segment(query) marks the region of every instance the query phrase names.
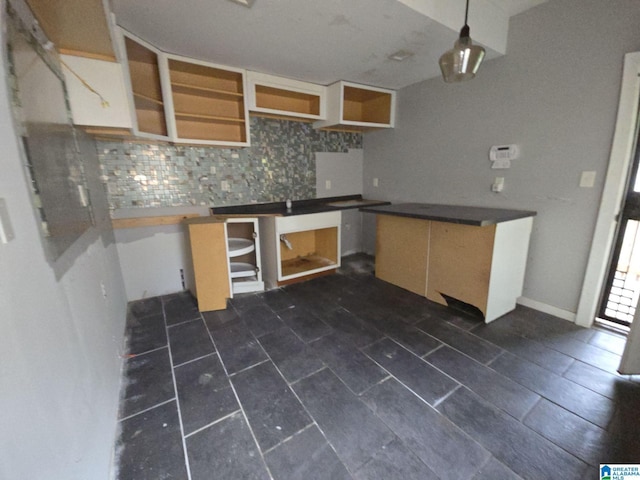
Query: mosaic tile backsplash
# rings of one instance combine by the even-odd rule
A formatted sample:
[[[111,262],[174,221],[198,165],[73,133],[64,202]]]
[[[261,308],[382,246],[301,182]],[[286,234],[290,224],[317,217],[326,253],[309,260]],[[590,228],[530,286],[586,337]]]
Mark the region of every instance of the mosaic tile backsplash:
[[[97,141],[97,147],[102,173],[102,181],[106,184],[110,208],[190,206],[219,206],[315,198],[316,194],[315,152],[346,152],[351,148],[362,148],[362,133],[333,132],[316,130],[309,123],[255,117],[251,117],[251,147],[237,149],[128,142]]]

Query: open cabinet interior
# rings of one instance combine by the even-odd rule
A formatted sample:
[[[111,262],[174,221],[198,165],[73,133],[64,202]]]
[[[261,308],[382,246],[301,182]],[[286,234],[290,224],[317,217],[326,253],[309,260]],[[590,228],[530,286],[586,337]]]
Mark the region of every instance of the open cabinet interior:
[[[125,36],[124,38],[133,97],[138,127],[140,132],[166,136],[167,130],[157,54],[151,50]]]
[[[243,81],[242,73],[172,59],[168,60],[177,136],[184,139],[237,142],[246,142],[246,136]]]
[[[283,278],[319,269],[338,266],[338,227],[333,227],[295,232],[283,234],[280,243],[281,273]]]

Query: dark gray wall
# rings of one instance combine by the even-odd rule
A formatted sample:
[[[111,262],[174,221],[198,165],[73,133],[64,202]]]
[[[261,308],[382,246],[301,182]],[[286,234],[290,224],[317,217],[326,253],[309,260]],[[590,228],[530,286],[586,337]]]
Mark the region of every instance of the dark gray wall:
[[[399,105],[396,129],[365,134],[364,193],[366,197],[393,200],[490,206],[536,210],[524,291],[524,297],[569,312],[576,311],[604,180],[615,122],[624,53],[640,50],[640,3],[636,0],[552,0],[511,19],[507,55],[484,64],[474,81],[450,85],[437,78],[404,88],[399,93]],[[521,146],[521,156],[509,170],[491,170],[488,152],[492,145],[515,143]],[[581,171],[597,171],[595,188],[579,188]],[[506,177],[504,193],[491,193],[490,186],[497,175]],[[374,250],[370,221],[366,249]],[[379,188],[372,187],[372,178],[380,178]]]

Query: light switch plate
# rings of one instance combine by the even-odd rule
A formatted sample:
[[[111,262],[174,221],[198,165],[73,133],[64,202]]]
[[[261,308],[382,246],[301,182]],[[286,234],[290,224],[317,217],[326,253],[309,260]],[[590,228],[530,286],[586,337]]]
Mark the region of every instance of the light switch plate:
[[[331,181],[332,180],[326,180],[325,183],[325,188],[326,190],[330,190],[332,188]]]
[[[7,243],[15,238],[14,232],[11,223],[5,199],[0,198],[0,243]]]

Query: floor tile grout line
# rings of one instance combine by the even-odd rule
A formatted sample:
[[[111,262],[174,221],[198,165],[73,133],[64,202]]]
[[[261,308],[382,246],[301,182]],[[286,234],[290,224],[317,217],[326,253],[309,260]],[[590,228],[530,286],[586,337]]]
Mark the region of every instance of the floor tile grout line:
[[[313,421],[301,429],[295,432],[288,437],[285,438],[275,445],[263,451],[263,455],[266,455],[290,440],[297,435],[315,426],[317,427],[317,425],[315,421]]]
[[[123,355],[124,360],[125,359],[131,359],[153,353],[168,347],[168,340],[167,338],[167,342],[165,345],[149,350],[139,353],[128,353]]]
[[[261,449],[254,431],[249,422],[246,412],[233,383],[221,356],[220,357],[220,362],[227,378],[229,385],[233,392],[241,413],[252,437],[257,450],[262,460],[264,466],[270,479],[275,480],[272,474]],[[208,334],[217,352],[218,348],[213,337],[209,331]],[[254,335],[249,331],[261,348],[262,346]]]
[[[203,355],[199,357],[189,360],[186,361],[176,365],[173,365],[173,368],[179,368],[189,364],[217,354],[217,352],[215,351],[208,354]]]
[[[241,409],[240,408],[215,420],[189,433],[184,435],[185,440],[186,439],[208,428],[221,422],[222,421],[227,419],[239,413]]]
[[[123,422],[139,415],[145,413],[158,407],[162,406],[171,402],[175,400],[175,396],[171,398],[162,402],[160,402],[152,406],[139,411],[135,413],[129,415],[118,420],[118,422]]]
[[[168,349],[174,392],[176,402],[181,438],[183,449],[184,460],[187,473],[187,480],[192,480],[187,447],[186,440],[184,436],[184,427],[181,410],[174,367],[173,366],[173,360],[171,346],[169,340],[169,328],[167,321],[166,311],[163,303],[163,310],[165,321],[165,325],[168,343]],[[200,315],[200,317],[204,324],[204,321]]]
[[[268,362],[271,360],[268,358],[243,368],[239,370],[232,373],[227,373],[227,377],[230,378],[234,377],[239,374],[243,373],[253,368]]]

